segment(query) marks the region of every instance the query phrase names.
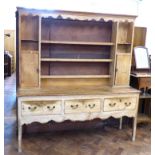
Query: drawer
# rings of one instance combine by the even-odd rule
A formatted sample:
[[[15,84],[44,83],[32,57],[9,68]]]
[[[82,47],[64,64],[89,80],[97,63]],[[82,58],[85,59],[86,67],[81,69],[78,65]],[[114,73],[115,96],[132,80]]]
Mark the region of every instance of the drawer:
[[[136,107],[137,100],[136,97],[131,97],[133,98],[124,98],[122,101],[125,106],[125,110],[134,110]]]
[[[104,111],[112,111],[123,110],[124,108],[124,106],[121,102],[122,99],[116,98],[108,98],[104,99],[104,102],[103,107]]]
[[[43,106],[43,110],[44,114],[61,114],[62,110],[62,101],[48,101],[44,102]]]
[[[148,77],[144,78],[139,78],[139,89],[142,88],[148,87],[149,89],[151,86],[151,78],[146,78]]]
[[[99,112],[100,110],[101,105],[100,100],[101,99],[83,99],[81,100],[66,100],[65,103],[65,113],[74,113],[89,112]]]
[[[65,103],[65,113],[77,113],[84,112],[84,110],[83,101],[81,100],[66,100]]]
[[[136,108],[136,97],[121,97],[123,98],[119,97],[121,98],[106,98],[104,101],[103,106],[103,110],[106,111],[113,111],[128,110],[132,110]]]
[[[23,101],[22,104],[22,115],[39,115],[43,113],[43,109],[41,105],[41,104],[38,103],[38,101]]]
[[[39,115],[54,114],[60,114],[62,109],[62,104],[61,106],[62,102],[60,101],[23,101],[22,104],[22,115]]]
[[[89,100],[85,100],[83,101],[85,108],[84,107],[85,112],[100,112],[101,108],[101,103],[100,99],[87,99]]]

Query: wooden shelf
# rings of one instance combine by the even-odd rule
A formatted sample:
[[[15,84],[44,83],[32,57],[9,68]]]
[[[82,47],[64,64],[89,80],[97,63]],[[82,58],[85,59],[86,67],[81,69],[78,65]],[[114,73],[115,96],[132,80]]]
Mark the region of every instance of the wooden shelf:
[[[130,53],[123,53],[117,52],[117,55],[126,55],[130,56],[132,54]]]
[[[57,78],[76,78],[74,79],[79,78],[109,78],[112,76],[108,75],[42,75],[41,78],[44,79]]]
[[[138,123],[146,122],[150,123],[151,122],[151,118],[145,114],[141,113],[139,115],[138,113],[137,122]]]
[[[143,77],[147,78],[150,78],[151,77],[151,73],[147,73],[137,72],[132,72],[130,75],[134,77],[141,78],[145,78]]]
[[[140,94],[140,99],[152,98],[151,97],[151,95],[149,94],[142,94],[141,96]]]
[[[38,42],[38,40],[28,39],[21,39],[21,41],[30,42]]]
[[[64,44],[79,45],[95,45],[102,46],[100,45],[111,46],[115,44],[111,42],[89,42],[75,41],[56,41],[46,40],[42,40],[41,43],[50,44]]]
[[[131,45],[131,43],[127,42],[120,42],[116,44],[120,45]]]
[[[67,58],[69,59],[54,58],[41,58],[41,61],[52,62],[112,62],[112,59],[71,59]]]

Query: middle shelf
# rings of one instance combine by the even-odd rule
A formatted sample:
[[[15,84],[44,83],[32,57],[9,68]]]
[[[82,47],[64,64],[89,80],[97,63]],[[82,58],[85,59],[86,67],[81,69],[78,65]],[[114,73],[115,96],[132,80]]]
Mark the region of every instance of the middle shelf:
[[[108,62],[102,62],[104,63],[98,62],[92,62],[94,63],[88,62],[66,62],[60,61],[62,62],[41,61],[41,75],[53,76],[82,76],[90,76],[88,75],[97,76],[101,76],[110,75],[110,63]]]
[[[111,61],[111,52],[113,48],[110,46],[98,46],[84,45],[86,46],[80,45],[72,45],[64,44],[66,45],[58,44],[52,44],[54,45],[48,44],[42,44],[41,47],[41,58],[47,58],[46,61],[52,61],[56,59],[62,59],[62,58],[68,61],[67,59],[73,60],[76,59],[75,61],[78,61],[80,59],[83,61],[87,61],[89,59],[96,61],[95,59],[101,59],[107,61]]]
[[[114,60],[110,59],[73,59],[59,58],[41,58],[41,61],[44,62],[111,62]]]
[[[41,40],[41,43],[48,44],[67,44],[71,45],[69,44],[74,45],[98,45],[99,46],[104,45],[111,46],[115,44],[112,42],[94,42],[86,41],[88,42],[84,41],[59,41],[45,40]]]
[[[44,79],[57,78],[76,78],[74,79],[79,78],[109,78],[112,76],[108,75],[53,75],[55,76],[47,75],[41,75],[41,78]]]

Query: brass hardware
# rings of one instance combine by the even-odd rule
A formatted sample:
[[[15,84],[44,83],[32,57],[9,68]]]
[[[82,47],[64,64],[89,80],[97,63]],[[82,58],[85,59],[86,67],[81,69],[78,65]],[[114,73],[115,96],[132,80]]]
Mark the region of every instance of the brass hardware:
[[[69,106],[73,109],[77,109],[78,108],[78,104],[74,105]]]
[[[117,103],[109,103],[109,106],[114,107],[116,104]]]
[[[37,109],[37,107],[35,106],[33,107],[28,107],[29,110],[33,111]]]
[[[91,105],[92,104],[87,105],[90,107],[88,108],[92,108],[91,109],[95,107],[95,104]]]
[[[131,102],[127,103],[128,102],[123,103],[126,105],[124,106],[128,106],[127,107],[131,105]]]
[[[49,106],[47,106],[48,109],[52,111],[53,109],[54,111],[55,107],[54,105],[52,108]]]

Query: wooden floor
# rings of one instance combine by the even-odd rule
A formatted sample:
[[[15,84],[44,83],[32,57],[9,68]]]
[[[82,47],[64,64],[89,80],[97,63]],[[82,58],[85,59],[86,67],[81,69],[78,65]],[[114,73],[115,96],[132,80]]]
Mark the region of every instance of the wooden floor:
[[[123,129],[121,130],[118,129],[118,120],[111,119],[104,121],[99,120],[95,120],[90,122],[84,123],[76,122],[78,123],[66,122],[59,124],[51,122],[44,125],[42,125],[35,123],[31,125],[24,127],[23,144],[23,152],[18,154],[17,149],[17,139],[16,132],[17,134],[16,111],[16,99],[15,78],[15,74],[10,77],[5,79],[5,150],[5,155],[52,155],[151,155],[151,133],[149,124],[142,124],[138,126],[137,131],[137,135],[135,143],[131,141],[131,121],[125,121],[123,125]]]

